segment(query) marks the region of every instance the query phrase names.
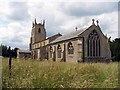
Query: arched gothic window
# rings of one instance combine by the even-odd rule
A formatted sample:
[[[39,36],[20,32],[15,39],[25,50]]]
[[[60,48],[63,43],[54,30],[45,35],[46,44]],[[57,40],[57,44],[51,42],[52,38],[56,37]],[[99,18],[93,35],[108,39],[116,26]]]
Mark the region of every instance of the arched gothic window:
[[[95,31],[97,30],[94,30],[89,34],[87,44],[87,52],[88,56],[100,56],[100,38],[97,32]]]
[[[39,34],[41,31],[40,27],[38,30]]]
[[[73,46],[71,42],[69,42],[68,45],[68,54],[74,54],[74,50]]]
[[[50,45],[50,58],[52,58],[53,49]]]
[[[62,50],[60,46],[61,45],[58,45],[57,49],[58,55],[57,53],[59,59],[60,57],[61,59],[61,54]]]

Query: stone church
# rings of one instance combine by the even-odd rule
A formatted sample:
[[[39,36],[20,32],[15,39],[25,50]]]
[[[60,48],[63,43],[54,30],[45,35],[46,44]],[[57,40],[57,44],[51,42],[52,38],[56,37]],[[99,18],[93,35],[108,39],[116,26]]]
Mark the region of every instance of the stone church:
[[[109,46],[108,39],[103,33],[99,25],[99,23],[97,19],[96,24],[94,19],[92,19],[92,25],[91,25],[86,28],[78,29],[76,27],[76,30],[72,32],[65,35],[62,35],[59,33],[47,38],[46,37],[45,21],[43,19],[42,23],[37,23],[35,18],[35,21],[33,22],[31,36],[30,41],[30,45],[31,57],[34,59],[43,60],[47,59],[48,60],[58,61],[71,62],[102,62],[108,60],[110,60],[111,56],[111,54]]]

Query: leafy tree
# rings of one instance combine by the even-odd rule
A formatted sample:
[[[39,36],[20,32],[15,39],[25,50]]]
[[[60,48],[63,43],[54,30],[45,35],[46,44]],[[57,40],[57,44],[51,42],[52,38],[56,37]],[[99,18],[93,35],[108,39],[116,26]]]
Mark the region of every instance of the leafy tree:
[[[16,58],[17,56],[17,52],[18,48],[15,48],[11,50],[11,49],[10,45],[8,48],[6,45],[2,45],[1,43],[0,48],[0,56],[6,57],[10,57],[8,56],[12,55],[10,56]]]
[[[17,52],[18,48],[14,48],[14,58],[17,58]]]
[[[0,56],[2,56],[2,46],[0,46]]]
[[[12,57],[17,58],[17,52],[18,48],[15,48],[11,50],[12,56]]]
[[[1,50],[2,51],[0,51],[2,56],[5,57],[7,57],[7,46],[3,45],[0,46]]]
[[[112,41],[109,40],[110,44],[111,55],[113,59],[113,61],[120,61],[120,38],[117,38]]]
[[[10,45],[9,48],[7,50],[7,57],[13,56],[12,55],[12,53]]]

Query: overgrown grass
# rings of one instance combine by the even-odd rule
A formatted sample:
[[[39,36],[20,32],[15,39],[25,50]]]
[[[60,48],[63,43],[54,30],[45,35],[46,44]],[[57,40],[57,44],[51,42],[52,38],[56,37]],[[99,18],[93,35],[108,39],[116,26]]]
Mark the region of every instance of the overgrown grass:
[[[9,73],[8,60],[9,59],[5,58],[3,59],[2,60],[2,67],[3,65],[2,72],[2,87],[5,88],[45,88],[114,88],[118,86],[118,63],[107,63],[109,64],[103,63],[70,63],[46,61],[42,62],[37,60],[31,60],[13,59],[12,62],[12,77],[13,78],[9,79]]]

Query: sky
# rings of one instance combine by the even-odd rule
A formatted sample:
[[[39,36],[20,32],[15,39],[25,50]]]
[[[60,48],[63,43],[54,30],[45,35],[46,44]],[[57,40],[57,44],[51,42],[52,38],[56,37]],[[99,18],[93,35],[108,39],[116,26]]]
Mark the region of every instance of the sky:
[[[23,0],[19,1],[11,0],[8,2],[7,0],[3,0],[0,4],[0,43],[8,46],[15,47],[22,49],[29,49],[30,36],[31,36],[32,23],[36,17],[38,23],[41,22],[43,21],[41,20],[45,20],[45,26],[47,34],[47,37],[51,36],[55,34],[60,33],[64,35],[70,32],[75,31],[75,27],[77,27],[79,29],[86,27],[89,27],[92,23],[92,19],[98,20],[102,31],[103,31],[104,35],[107,35],[107,37],[110,37],[110,35],[112,39],[114,39],[118,37],[118,0],[109,0],[101,0],[101,2],[98,0],[91,0],[91,2],[88,2],[88,0],[84,0],[84,2],[80,0],[71,0],[68,2],[57,0],[59,1],[51,0],[46,0],[46,2],[41,0],[40,1],[34,0],[36,1],[28,0]]]

